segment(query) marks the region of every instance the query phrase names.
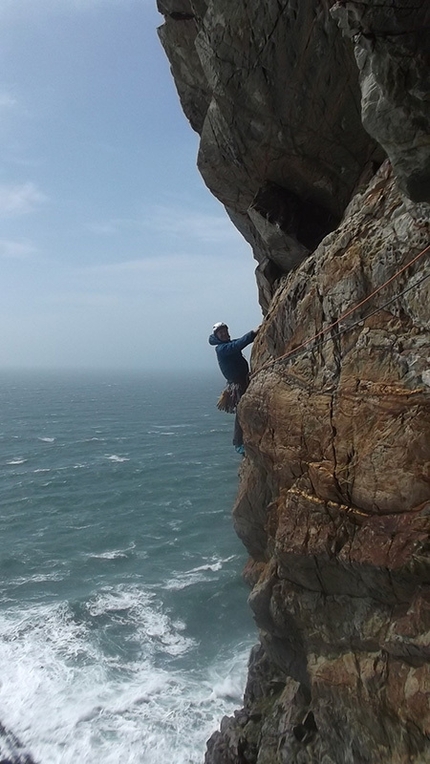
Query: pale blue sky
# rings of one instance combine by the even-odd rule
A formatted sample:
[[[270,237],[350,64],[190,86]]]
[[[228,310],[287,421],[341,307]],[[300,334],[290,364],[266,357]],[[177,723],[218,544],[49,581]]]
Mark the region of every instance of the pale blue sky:
[[[261,323],[251,250],[231,224],[222,206],[206,189],[195,166],[198,138],[183,116],[166,59],[155,30],[163,21],[154,0],[0,0],[0,258],[1,262],[0,311],[1,321],[0,368],[16,367],[81,368],[208,368],[215,364],[213,349],[206,342],[213,321],[225,320],[236,337]]]

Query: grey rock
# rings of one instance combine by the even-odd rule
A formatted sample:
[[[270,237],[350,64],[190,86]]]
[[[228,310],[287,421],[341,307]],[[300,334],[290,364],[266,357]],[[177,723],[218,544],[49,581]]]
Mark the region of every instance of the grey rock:
[[[0,722],[0,764],[36,764],[36,763],[30,753],[26,750],[24,745],[14,733]]]
[[[415,201],[430,201],[430,80],[429,75],[430,53],[430,7],[427,0],[395,0],[391,3],[354,1],[336,2],[331,12],[346,35],[354,40],[356,58],[360,74],[362,120],[365,128],[385,150],[391,162],[405,192]]]
[[[306,217],[307,204],[319,209],[325,223],[320,230],[320,238],[336,225],[360,179],[384,158],[384,154],[361,126],[358,75],[351,44],[346,42],[329,12],[329,3],[316,0],[270,0],[263,9],[257,0],[209,0],[207,8],[190,1],[159,0],[159,7],[165,14],[166,21],[159,31],[161,41],[169,58],[182,106],[193,127],[201,136],[198,165],[207,186],[225,206],[251,246],[258,264],[257,275],[262,307],[265,312],[281,276],[296,266],[315,245],[315,236],[310,245],[272,221],[288,193],[295,199],[296,213]],[[271,207],[263,216],[257,214],[255,202],[269,184],[272,188]],[[194,14],[192,19],[179,21],[171,17],[175,13]]]
[[[429,466],[430,462],[430,262],[426,248],[430,239],[428,37],[430,3],[425,0],[266,0],[158,0],[166,22],[159,32],[170,61],[184,111],[201,136],[198,164],[208,188],[215,194],[254,252],[259,298],[266,319],[253,345],[251,382],[238,408],[247,448],[233,515],[234,528],[250,554],[244,574],[252,589],[249,600],[259,630],[260,646],[252,652],[242,710],[225,719],[208,743],[205,764],[424,764],[430,763],[428,690],[430,658]]]

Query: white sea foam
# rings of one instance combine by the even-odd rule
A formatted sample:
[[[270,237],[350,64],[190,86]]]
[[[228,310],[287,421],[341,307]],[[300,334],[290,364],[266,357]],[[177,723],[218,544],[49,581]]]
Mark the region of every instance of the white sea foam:
[[[54,443],[56,439],[55,437],[38,437],[38,440],[48,443]]]
[[[203,673],[198,670],[165,670],[156,659],[155,645],[168,654],[175,639],[184,645],[187,641],[182,635],[183,624],[172,621],[158,609],[154,597],[136,588],[103,591],[87,606],[92,615],[109,616],[111,622],[126,617],[141,645],[141,656],[127,659],[121,654],[121,660],[100,644],[99,632],[80,618],[76,620],[67,606],[51,605],[28,608],[22,612],[10,611],[0,618],[0,660],[2,667],[2,683],[0,687],[0,717],[5,725],[13,731],[40,764],[75,764],[77,760],[90,764],[117,764],[120,760],[132,764],[163,764],[171,759],[176,764],[198,764],[203,760],[205,741],[217,726],[221,717],[238,705],[242,693],[248,647],[243,646],[240,656],[212,665]],[[192,643],[188,640],[187,649],[192,649]]]
[[[99,616],[109,614],[112,619],[122,623],[125,617],[135,630],[136,638],[140,640],[146,644],[146,649],[150,651],[161,649],[170,655],[179,655],[186,652],[193,644],[192,640],[185,637],[180,633],[186,626],[177,620],[174,624],[169,617],[157,608],[155,594],[141,589],[135,586],[126,587],[121,586],[102,591],[87,607],[92,616]]]
[[[50,581],[59,581],[63,580],[64,576],[58,571],[57,572],[41,573],[36,574],[32,574],[28,576],[21,576],[10,580],[10,585],[15,586],[19,586],[26,585],[29,583],[44,583]]]
[[[189,572],[185,574],[179,574],[175,577],[168,580],[165,585],[165,589],[172,591],[180,591],[191,586],[194,586],[208,581],[211,579],[203,572]]]
[[[191,572],[205,571],[209,570],[214,572],[221,570],[224,564],[235,558],[230,557],[225,559],[219,559],[211,563],[206,564],[195,568],[190,571]]]
[[[88,554],[87,557],[89,559],[102,559],[111,560],[123,558],[127,558],[128,556],[127,552],[132,550],[111,550],[102,553],[96,554],[97,553]]]
[[[117,463],[121,463],[123,462],[130,461],[130,459],[126,457],[122,457],[115,454],[111,455],[107,455],[106,458],[110,461]]]
[[[183,429],[190,428],[192,425],[188,423],[182,423],[180,424],[158,425],[153,425],[154,429],[157,430],[162,430],[169,429],[167,430],[178,429]]]
[[[219,571],[223,568],[224,564],[230,562],[235,556],[231,556],[227,558],[214,559],[206,564],[195,567],[189,570],[178,573],[173,577],[167,581],[165,585],[166,589],[174,591],[179,591],[192,586],[212,580],[210,573],[214,573]]]
[[[116,559],[127,558],[127,556],[124,552],[116,551],[104,552],[106,553],[88,555],[88,558],[95,559],[101,559],[112,560]]]
[[[26,461],[27,463],[27,459],[12,459],[14,460],[6,461],[7,465],[20,465],[25,463]]]
[[[149,435],[166,436],[174,436],[178,434],[170,430],[164,431],[160,428],[156,430],[148,430],[147,434]]]

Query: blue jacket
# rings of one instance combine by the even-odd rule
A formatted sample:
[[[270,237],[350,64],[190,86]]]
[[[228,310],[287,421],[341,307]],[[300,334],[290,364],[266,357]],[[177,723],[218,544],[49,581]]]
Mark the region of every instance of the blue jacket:
[[[215,346],[219,366],[222,373],[228,382],[239,383],[246,386],[249,369],[248,362],[240,351],[253,342],[256,336],[256,332],[250,331],[241,338],[225,341],[220,340],[215,334],[211,334],[209,338],[209,344]]]

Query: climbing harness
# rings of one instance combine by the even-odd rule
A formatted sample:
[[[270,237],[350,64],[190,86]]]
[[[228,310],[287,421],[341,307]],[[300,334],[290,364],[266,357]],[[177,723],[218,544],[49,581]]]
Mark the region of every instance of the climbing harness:
[[[338,319],[295,348],[280,356],[265,363],[258,369],[251,373],[250,377],[253,378],[262,371],[281,361],[284,361],[297,355],[312,343],[325,335],[331,330],[366,303],[423,256],[430,248],[430,243],[411,260],[381,285],[371,292],[369,295],[347,311]],[[418,280],[391,299],[351,325],[319,341],[319,346],[334,340],[338,337],[350,331],[356,326],[360,324],[366,319],[374,315],[384,309],[404,294],[411,290],[430,277],[430,272]]]

